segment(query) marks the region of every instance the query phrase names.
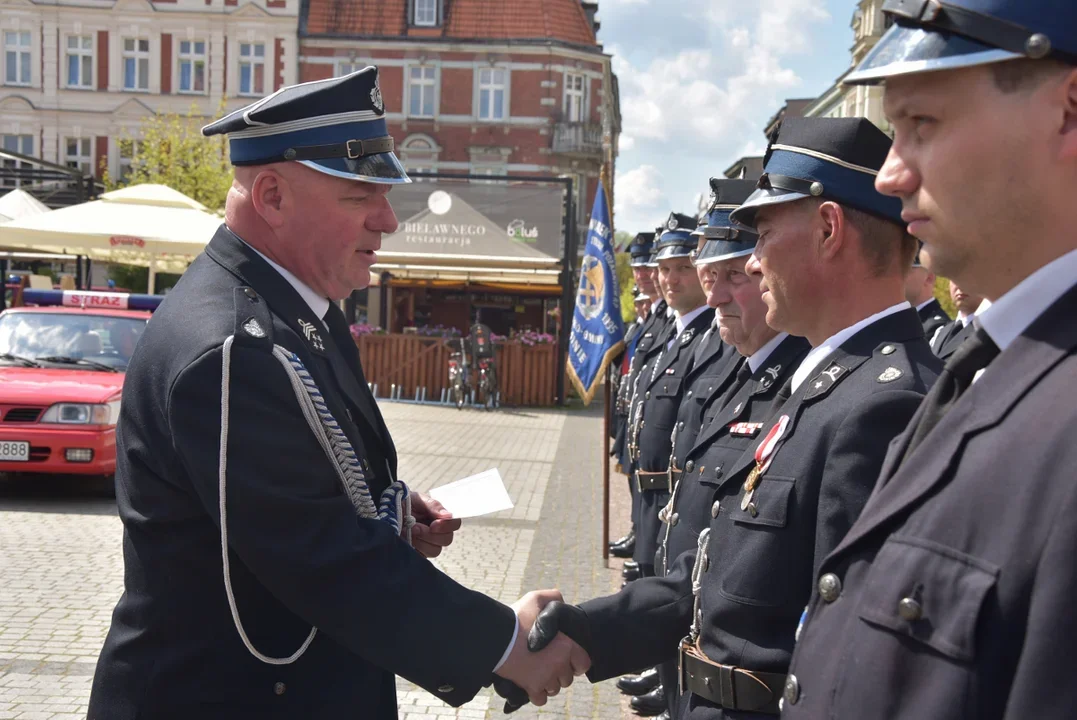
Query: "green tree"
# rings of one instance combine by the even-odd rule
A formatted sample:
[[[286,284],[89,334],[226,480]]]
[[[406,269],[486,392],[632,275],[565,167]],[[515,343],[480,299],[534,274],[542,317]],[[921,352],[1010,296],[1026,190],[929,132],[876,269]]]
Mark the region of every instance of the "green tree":
[[[952,301],[949,290],[949,280],[942,277],[936,277],[934,294],[936,298],[951,318],[956,317],[957,311]]]
[[[617,274],[619,283],[622,318],[626,324],[635,320],[634,297],[632,290],[634,286],[634,280],[631,265],[631,258],[627,251],[629,245],[634,237],[633,234],[623,231],[616,231],[614,235],[614,246],[617,265]]]
[[[138,138],[122,137],[119,142],[121,155],[132,157],[129,173],[116,179],[104,173],[104,184],[108,190],[146,183],[162,184],[193,198],[214,212],[223,210],[226,197],[232,181],[232,168],[229,161],[225,136],[203,137],[199,130],[205,119],[193,106],[185,116],[174,113],[151,116],[142,122]]]

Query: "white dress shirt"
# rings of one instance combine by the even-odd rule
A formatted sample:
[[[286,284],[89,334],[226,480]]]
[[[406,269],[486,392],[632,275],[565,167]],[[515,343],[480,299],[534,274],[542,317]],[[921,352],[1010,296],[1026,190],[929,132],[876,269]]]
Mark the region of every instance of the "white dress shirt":
[[[1030,325],[1077,282],[1077,249],[1042,267],[995,301],[979,315],[979,323],[1001,351],[1005,351]]]
[[[975,317],[975,313],[967,314],[963,312],[959,311],[958,314],[958,319],[961,324],[963,328],[968,326],[969,322]]]
[[[688,313],[682,316],[679,312],[675,314],[675,323],[677,331],[676,336],[667,343],[667,351],[671,348],[676,340],[690,323],[703,312],[708,309],[709,305],[703,305]]]
[[[789,336],[788,333],[781,332],[775,337],[754,353],[748,359],[748,363],[753,375],[765,362],[782,341]]]
[[[793,375],[792,382],[792,391],[795,392],[803,382],[807,380],[819,365],[847,340],[853,337],[856,333],[879,320],[901,311],[912,308],[910,303],[904,301],[860,321],[852,326],[841,331],[811,350]]]
[[[254,248],[248,245],[256,253],[284,278],[310,307],[316,316],[324,321],[324,317],[330,307],[330,300],[320,295],[288,270],[276,263]],[[508,658],[517,639],[520,628],[519,620],[517,619],[511,640],[497,665],[493,668],[493,672],[499,670]]]

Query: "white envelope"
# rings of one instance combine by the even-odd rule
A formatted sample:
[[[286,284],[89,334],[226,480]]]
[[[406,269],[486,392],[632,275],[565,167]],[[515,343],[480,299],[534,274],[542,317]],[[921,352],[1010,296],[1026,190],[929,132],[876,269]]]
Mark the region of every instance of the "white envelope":
[[[438,501],[457,518],[465,518],[481,516],[513,508],[513,504],[508,494],[498,470],[495,468],[430,490],[429,495]]]

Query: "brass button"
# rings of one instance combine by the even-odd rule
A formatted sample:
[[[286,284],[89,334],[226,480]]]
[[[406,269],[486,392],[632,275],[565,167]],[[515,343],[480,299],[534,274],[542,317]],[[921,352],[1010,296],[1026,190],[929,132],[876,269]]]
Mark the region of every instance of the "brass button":
[[[645,397],[645,399],[650,399],[651,395],[650,391],[647,391]]]
[[[716,479],[718,479],[722,477],[723,473],[723,467],[722,465],[718,465],[715,469],[715,473],[714,474]]]
[[[687,393],[687,398],[689,398],[689,399],[693,397],[693,391],[689,390]]]
[[[443,684],[437,688],[438,693],[445,694],[451,693],[455,690],[454,686],[447,684]]]
[[[747,511],[753,518],[758,516],[758,510],[754,502],[749,502],[746,509]]]
[[[674,512],[670,518],[670,524],[671,526],[675,526],[678,524],[679,520],[679,514]]]
[[[922,618],[922,608],[919,602],[910,597],[906,597],[899,602],[898,608],[898,612],[901,617],[908,621],[914,621]]]
[[[689,460],[685,466],[685,471],[689,473],[690,473],[694,470],[695,464],[694,466],[694,461],[690,460]]]
[[[797,703],[799,696],[799,683],[795,675],[790,674],[786,680],[783,692],[783,698],[785,702],[792,705]]]
[[[825,602],[830,603],[834,602],[841,595],[841,583],[839,578],[833,573],[827,573],[821,577],[818,584],[818,588],[820,596]]]
[[[257,299],[258,295],[254,289],[248,287],[244,289],[244,293],[248,298],[252,299]]]
[[[711,514],[712,518],[717,518],[719,514],[720,510],[720,501],[715,501],[712,505],[711,510]]]
[[[892,345],[885,345],[881,351],[883,355],[890,355],[894,353],[897,349]]]
[[[286,685],[282,682],[275,682],[273,689],[275,695],[279,696],[284,694],[286,690]]]
[[[684,429],[685,423],[682,421],[681,420],[678,424],[678,429],[679,431],[683,431]]]

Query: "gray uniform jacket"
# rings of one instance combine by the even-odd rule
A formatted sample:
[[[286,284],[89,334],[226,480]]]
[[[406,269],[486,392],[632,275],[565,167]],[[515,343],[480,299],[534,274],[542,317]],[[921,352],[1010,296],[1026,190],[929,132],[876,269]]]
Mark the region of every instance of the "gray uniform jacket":
[[[1060,298],[997,358],[899,468],[911,434],[907,432],[894,443],[872,497],[853,528],[816,571],[815,581],[831,574],[840,590],[827,601],[815,594],[791,667],[798,691],[784,703],[788,718],[855,718],[859,720],[986,720],[1063,719],[1077,715],[1077,614],[1072,610],[1077,593],[1077,481],[1077,448],[1071,437],[1077,418],[1074,390],[1077,386],[1077,290],[1076,286]]]

